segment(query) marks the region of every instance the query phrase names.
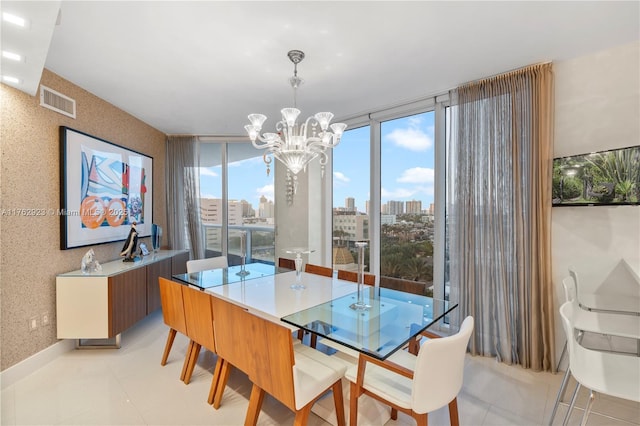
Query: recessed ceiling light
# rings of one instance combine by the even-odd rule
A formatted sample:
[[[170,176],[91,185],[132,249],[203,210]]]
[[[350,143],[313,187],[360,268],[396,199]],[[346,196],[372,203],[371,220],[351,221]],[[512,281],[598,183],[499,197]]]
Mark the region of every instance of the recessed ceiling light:
[[[12,23],[19,26],[24,27],[26,26],[26,21],[25,19],[15,15],[6,12],[2,12],[2,17],[4,21]]]
[[[2,76],[3,81],[10,83],[18,84],[20,83],[20,79],[16,78],[17,77],[10,76],[4,75],[6,76]]]
[[[16,61],[23,61],[23,57],[21,55],[11,52],[2,50],[2,57]]]

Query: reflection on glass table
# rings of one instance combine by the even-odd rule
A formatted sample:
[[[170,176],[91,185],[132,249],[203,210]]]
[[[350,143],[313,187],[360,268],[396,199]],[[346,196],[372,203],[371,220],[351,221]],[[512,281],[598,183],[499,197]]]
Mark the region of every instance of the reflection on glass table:
[[[439,321],[457,307],[456,303],[384,288],[366,286],[363,291],[364,302],[371,306],[369,310],[355,311],[349,306],[357,300],[357,293],[337,298],[331,301],[283,317],[282,321],[303,329],[372,357],[383,360],[407,344],[419,334]]]
[[[302,269],[303,263],[302,254],[308,254],[316,251],[308,248],[295,247],[293,248],[285,249],[285,252],[289,254],[295,254],[296,256],[294,260],[296,269],[296,282],[290,286],[292,290],[293,289],[305,289],[306,287],[301,283],[301,279]]]
[[[288,269],[269,264],[256,262],[243,265],[239,265],[198,272],[173,275],[173,278],[181,282],[203,289],[210,288],[232,283],[273,275],[284,272],[291,272]],[[239,274],[237,273],[245,270],[246,274]]]

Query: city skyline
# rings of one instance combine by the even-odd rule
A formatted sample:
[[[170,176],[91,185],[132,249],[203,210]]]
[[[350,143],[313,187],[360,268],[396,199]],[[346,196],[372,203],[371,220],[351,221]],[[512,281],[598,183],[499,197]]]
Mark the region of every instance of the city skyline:
[[[428,112],[381,123],[381,206],[390,201],[422,201],[422,210],[426,210],[433,201],[434,169],[434,112]],[[347,129],[340,143],[333,151],[333,207],[345,207],[346,198],[353,198],[357,211],[366,213],[366,203],[370,198],[369,184],[370,174],[369,142],[370,132],[369,125],[359,128]],[[247,200],[255,207],[263,195],[268,199],[274,201],[273,169],[270,176],[266,176],[266,167],[262,158],[262,152],[255,149],[255,156],[228,163],[228,199]],[[221,198],[221,166],[200,167],[200,188],[201,198]],[[251,145],[249,149],[245,157],[254,154]],[[325,179],[331,178],[325,174]]]

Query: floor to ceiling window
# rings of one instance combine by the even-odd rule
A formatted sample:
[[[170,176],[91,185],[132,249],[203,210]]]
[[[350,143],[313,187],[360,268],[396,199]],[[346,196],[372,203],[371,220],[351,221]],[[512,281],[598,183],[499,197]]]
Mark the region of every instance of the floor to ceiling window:
[[[370,126],[365,126],[345,131],[339,145],[333,151],[333,230],[332,263],[334,269],[340,269],[357,271],[358,256],[355,243],[359,241],[369,241],[369,214],[370,162]],[[365,271],[370,271],[369,252],[369,247],[365,247],[364,254]]]
[[[223,187],[222,180],[223,173],[222,168],[222,161],[224,145],[215,143],[200,143],[200,202],[201,216],[205,245],[205,257],[212,257],[223,254],[223,233],[222,235],[223,213],[222,202],[223,196],[222,191]]]
[[[201,215],[205,237],[207,257],[221,255],[226,255],[231,265],[240,263],[244,254],[246,262],[257,261],[273,263],[275,243],[274,230],[274,187],[273,174],[267,175],[261,152],[257,150],[248,142],[235,142],[233,143],[202,143],[200,153],[200,195]]]
[[[434,216],[435,212],[434,195],[435,175],[434,132],[434,111],[423,113],[381,122],[381,131],[380,174],[381,178],[380,197],[380,286],[398,288],[415,293],[432,295],[434,271]]]
[[[446,297],[447,290],[445,184],[446,134],[445,117],[447,98],[431,98],[353,118],[353,124],[345,133],[341,143],[333,152],[333,269],[357,269],[357,253],[353,243],[364,240],[368,242],[365,258],[366,271],[376,274],[380,285],[414,293]]]

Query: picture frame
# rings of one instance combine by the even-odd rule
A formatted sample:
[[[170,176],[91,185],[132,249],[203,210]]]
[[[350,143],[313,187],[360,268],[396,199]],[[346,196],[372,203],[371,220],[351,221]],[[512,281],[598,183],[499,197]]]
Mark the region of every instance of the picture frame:
[[[73,248],[125,240],[134,221],[139,237],[151,236],[151,228],[153,221],[153,158],[144,154],[65,126],[60,126],[61,200],[60,218],[61,222],[61,249],[65,250]]]
[[[553,159],[553,175],[552,206],[556,207],[571,206],[626,205],[640,205],[640,145],[629,147],[557,158]]]

